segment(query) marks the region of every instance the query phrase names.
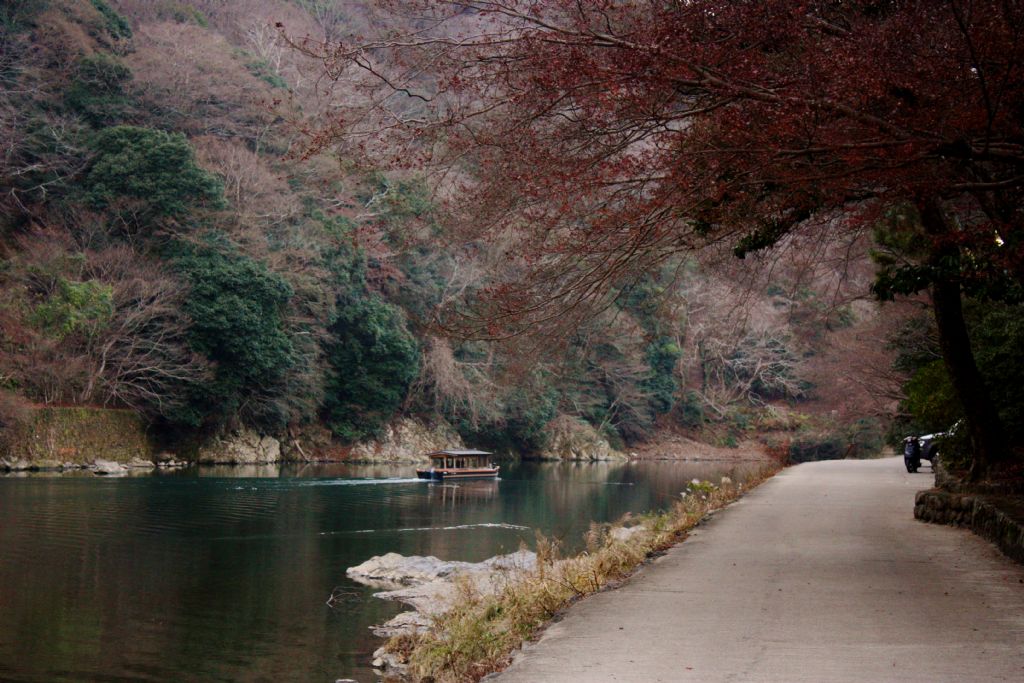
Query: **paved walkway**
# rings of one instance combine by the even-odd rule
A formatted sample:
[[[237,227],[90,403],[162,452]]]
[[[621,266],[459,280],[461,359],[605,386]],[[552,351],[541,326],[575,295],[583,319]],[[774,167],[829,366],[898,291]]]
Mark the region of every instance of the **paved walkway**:
[[[689,681],[853,682],[1024,681],[1024,567],[1011,562],[985,541],[964,530],[919,523],[912,518],[914,492],[932,485],[931,473],[906,474],[900,458],[867,461],[836,461],[807,464],[788,469],[715,517],[684,542],[635,575],[625,587],[589,598],[576,605],[495,679],[500,683]]]

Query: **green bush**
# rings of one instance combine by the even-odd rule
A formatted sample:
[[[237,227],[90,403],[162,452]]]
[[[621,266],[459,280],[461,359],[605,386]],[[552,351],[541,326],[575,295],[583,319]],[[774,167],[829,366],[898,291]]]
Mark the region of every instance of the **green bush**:
[[[118,40],[127,40],[131,38],[133,34],[128,20],[115,10],[104,0],[90,0],[91,4],[97,9],[102,16],[105,22],[105,27],[110,36]]]
[[[205,28],[209,27],[209,22],[205,14],[191,4],[186,2],[164,1],[157,9],[157,17],[164,20],[169,20],[184,24],[188,23],[192,23]]]
[[[223,185],[220,179],[196,165],[193,149],[183,135],[132,126],[116,126],[102,131],[93,138],[91,146],[95,156],[84,180],[87,201],[94,209],[108,209],[120,213],[125,220],[137,224],[145,224],[160,217],[182,217],[203,206],[218,208],[224,206]]]
[[[101,53],[85,57],[78,62],[75,73],[65,95],[65,101],[70,108],[80,114],[90,123],[95,126],[107,125],[124,118],[129,108],[129,100],[127,88],[132,79],[131,71],[117,58]]]
[[[330,368],[323,408],[323,418],[332,432],[344,440],[351,441],[374,436],[399,407],[418,372],[419,354],[416,342],[406,329],[399,310],[375,297],[352,299],[338,310],[337,318],[330,328],[331,340],[324,349]]]
[[[244,64],[251,74],[267,83],[273,88],[284,89],[288,88],[287,82],[263,60],[253,60]]]
[[[446,418],[454,425],[462,437],[469,443],[492,450],[530,454],[538,452],[547,446],[549,435],[544,429],[557,415],[561,393],[550,382],[550,378],[538,371],[529,376],[520,379],[493,403],[491,412],[482,419],[471,420],[462,414],[447,414]]]
[[[6,0],[0,4],[0,33],[12,35],[36,25],[37,17],[50,5],[50,0]],[[0,69],[6,66],[0,59]]]
[[[1024,364],[1019,363],[1020,349],[1024,347],[1024,306],[968,300],[965,306],[965,318],[969,328],[975,358],[1011,443],[1018,442],[1024,437]],[[916,320],[911,328],[901,330],[893,342],[899,353],[895,364],[897,368],[909,372],[910,377],[903,387],[904,399],[901,403],[902,418],[895,421],[889,435],[889,442],[895,445],[906,435],[944,431],[964,416],[943,361],[937,359],[940,350],[927,333],[932,321]],[[968,453],[967,429],[957,443]]]
[[[320,255],[322,265],[328,276],[325,283],[334,307],[328,323],[328,338],[323,347],[328,370],[321,415],[334,434],[346,441],[353,441],[374,436],[401,405],[411,383],[418,373],[419,353],[415,339],[408,332],[399,309],[368,293],[366,286],[366,256],[352,239],[354,227],[350,221],[340,217],[331,218],[315,210],[310,216],[321,228],[323,240]]]
[[[177,245],[171,260],[192,286],[184,307],[192,322],[189,337],[191,348],[215,363],[214,381],[192,391],[188,406],[175,416],[175,421],[192,426],[225,420],[238,415],[250,425],[273,428],[282,426],[287,417],[274,407],[286,373],[294,364],[293,344],[286,333],[283,315],[293,290],[284,279],[268,270],[265,265],[240,253],[224,237],[212,234],[199,244]]]
[[[819,435],[809,435],[798,438],[791,442],[789,450],[789,459],[792,464],[815,461],[841,459],[845,457],[848,445],[844,439],[838,435],[833,433]]]
[[[506,433],[516,448],[526,452],[535,452],[545,447],[548,442],[548,434],[543,430],[557,414],[558,402],[558,392],[552,387],[543,387],[539,393],[516,392],[506,406]]]
[[[59,339],[79,333],[89,335],[91,330],[100,328],[108,323],[114,312],[112,287],[97,281],[74,282],[61,277],[57,281],[56,291],[45,301],[37,305],[33,310],[29,318],[31,324],[51,336]]]
[[[699,395],[693,391],[689,391],[677,405],[676,408],[677,420],[679,424],[685,427],[695,429],[703,425],[705,421],[704,404]]]
[[[675,367],[683,352],[672,338],[662,337],[648,345],[645,354],[647,363],[650,368],[650,374],[643,384],[643,388],[649,393],[651,405],[655,414],[662,414],[669,412],[675,405],[679,384],[675,374]]]
[[[1024,306],[995,303],[971,302],[966,311],[971,333],[971,338],[977,361],[1011,442],[1019,443],[1024,437],[1024,365],[1021,361],[1021,354],[1024,349]],[[953,422],[946,422],[942,429],[948,428]]]
[[[914,418],[914,425],[923,432],[941,431],[951,425],[963,414],[944,364],[943,360],[935,360],[918,368],[903,388],[906,398],[901,407]]]
[[[853,446],[853,454],[857,457],[873,457],[880,453],[885,444],[884,430],[880,422],[873,418],[861,418],[846,427],[844,431],[844,439]]]

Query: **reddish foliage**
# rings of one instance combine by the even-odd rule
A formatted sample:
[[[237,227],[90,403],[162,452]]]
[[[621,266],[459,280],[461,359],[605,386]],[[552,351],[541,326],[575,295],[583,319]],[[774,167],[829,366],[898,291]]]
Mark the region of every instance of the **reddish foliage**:
[[[324,59],[331,77],[359,82],[367,91],[312,137],[313,150],[344,140],[370,151],[387,150],[398,165],[472,168],[473,180],[448,176],[453,216],[473,234],[515,231],[521,235],[514,280],[489,289],[482,334],[499,334],[550,319],[553,302],[561,315],[602,299],[611,287],[679,251],[724,243],[742,254],[771,244],[793,229],[861,228],[896,203],[942,206],[949,228],[933,237],[936,251],[953,241],[992,263],[979,277],[1009,269],[1021,275],[1019,191],[1024,180],[1024,43],[1024,5],[989,1],[949,0],[944,2],[814,1],[733,2],[702,0],[687,3],[553,0],[437,1],[393,3],[419,17],[415,33],[362,44],[299,45]],[[1005,243],[995,247],[994,230]]]

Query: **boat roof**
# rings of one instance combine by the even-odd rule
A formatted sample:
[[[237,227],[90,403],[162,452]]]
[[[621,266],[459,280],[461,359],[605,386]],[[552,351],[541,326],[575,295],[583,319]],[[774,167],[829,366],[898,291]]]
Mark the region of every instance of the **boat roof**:
[[[470,449],[448,449],[446,450],[437,451],[426,454],[432,458],[457,457],[464,456],[478,456],[491,455],[491,453],[485,451]]]

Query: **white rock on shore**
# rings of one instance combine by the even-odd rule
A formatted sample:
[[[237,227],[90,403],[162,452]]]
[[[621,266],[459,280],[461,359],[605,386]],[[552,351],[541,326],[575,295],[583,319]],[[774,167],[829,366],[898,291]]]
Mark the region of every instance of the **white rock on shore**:
[[[110,476],[125,476],[128,472],[128,468],[121,464],[116,462],[97,458],[89,469],[97,475]]]
[[[383,427],[380,438],[356,444],[351,450],[349,460],[363,462],[399,462],[418,463],[429,462],[426,453],[447,448],[463,448],[464,444],[458,432],[446,422],[439,420],[432,424],[409,418],[401,418]]]
[[[385,637],[421,630],[430,625],[430,616],[450,610],[458,594],[456,580],[470,581],[476,590],[484,594],[497,591],[504,585],[510,573],[533,570],[536,566],[536,554],[529,551],[519,551],[511,554],[497,556],[478,563],[447,561],[431,556],[404,556],[397,553],[376,556],[357,566],[349,568],[346,573],[350,578],[366,585],[381,588],[395,588],[375,594],[378,598],[397,601],[414,607],[416,611],[402,613],[385,623],[373,627],[374,633]]]
[[[197,461],[204,464],[249,464],[272,463],[278,462],[281,458],[280,442],[275,438],[260,434],[252,429],[241,429],[216,438],[201,448],[197,456]]]
[[[396,588],[400,586],[420,585],[443,578],[452,578],[456,575],[477,572],[491,573],[495,571],[534,568],[536,561],[534,553],[527,551],[519,551],[511,554],[496,556],[482,562],[476,563],[456,561],[447,561],[431,556],[404,556],[397,553],[389,553],[371,558],[362,564],[349,568],[345,573],[351,578],[371,586]]]

